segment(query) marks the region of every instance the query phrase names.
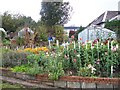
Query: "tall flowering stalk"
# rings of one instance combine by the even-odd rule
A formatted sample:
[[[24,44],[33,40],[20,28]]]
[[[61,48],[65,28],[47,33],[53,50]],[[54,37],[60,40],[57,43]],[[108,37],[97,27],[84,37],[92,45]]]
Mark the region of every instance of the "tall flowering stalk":
[[[91,40],[91,47],[92,59],[92,64],[94,64],[94,56],[93,53],[94,55],[93,50],[94,46],[92,45],[93,43]]]
[[[111,60],[112,58],[111,63],[111,73],[110,77],[113,77],[113,52],[111,51]],[[111,41],[111,50],[113,48],[113,41]]]
[[[109,47],[109,41],[108,39],[108,44],[107,45],[108,49],[108,53],[106,61],[107,61],[106,66],[107,64],[107,76],[109,73],[109,50],[110,52]]]
[[[59,41],[57,39],[56,42],[57,47],[59,47]]]
[[[85,67],[88,65],[86,65],[88,62],[88,55],[87,48],[88,50],[87,40],[86,42],[86,51],[85,49],[86,56]]]
[[[99,44],[97,39],[97,53],[99,59]]]
[[[78,50],[79,54],[78,53],[79,56],[79,63],[80,67],[82,67],[81,62],[81,42],[82,41],[78,42],[79,52]]]
[[[76,45],[74,40],[73,44],[74,42],[74,49],[76,49]]]

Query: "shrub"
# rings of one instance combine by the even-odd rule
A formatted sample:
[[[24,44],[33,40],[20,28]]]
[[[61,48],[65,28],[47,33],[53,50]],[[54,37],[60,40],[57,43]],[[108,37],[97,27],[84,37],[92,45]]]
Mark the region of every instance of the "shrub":
[[[14,72],[20,72],[28,74],[35,75],[41,73],[42,69],[39,67],[38,63],[35,62],[33,65],[33,66],[28,65],[28,64],[17,66],[16,66],[10,69]]]
[[[72,43],[70,46],[69,44],[68,51],[66,47],[64,50],[63,55],[62,57],[64,58],[63,62],[63,66],[64,70],[66,69],[70,69],[71,71],[71,69],[75,71],[78,71],[79,73],[79,75],[86,76],[87,76],[88,70],[83,68],[88,66],[87,65],[91,64],[96,70],[94,75],[97,75],[95,76],[100,76],[109,77],[111,74],[111,66],[113,66],[114,71],[117,69],[120,64],[119,63],[119,54],[118,56],[119,52],[118,43],[116,41],[112,41],[112,43],[109,39],[109,50],[108,47],[108,40],[104,41],[106,42],[98,42],[98,44],[93,42],[89,42],[88,41],[87,46],[86,48],[86,44],[81,44],[80,47],[81,47],[79,50],[79,44],[78,46],[76,42],[76,46],[74,49]],[[85,70],[86,71],[86,75],[85,73],[84,75],[85,71],[82,75],[82,72],[80,72]],[[89,72],[89,76],[92,76],[93,74],[92,73],[90,74]],[[92,47],[91,45],[92,43]]]
[[[17,37],[16,40],[17,45],[21,46],[24,45],[25,45],[25,39],[20,37]]]
[[[11,67],[19,65],[26,64],[27,62],[27,57],[28,53],[24,52],[20,52],[8,50],[5,49],[2,53],[2,66],[5,67]],[[7,51],[7,52],[6,53],[6,51]]]
[[[5,39],[2,41],[4,46],[10,45],[11,44],[9,40]]]

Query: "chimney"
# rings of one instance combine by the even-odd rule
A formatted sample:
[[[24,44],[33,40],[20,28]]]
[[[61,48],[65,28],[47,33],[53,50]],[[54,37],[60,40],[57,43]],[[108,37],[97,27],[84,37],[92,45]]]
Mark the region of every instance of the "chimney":
[[[120,0],[118,3],[118,20],[120,20]]]

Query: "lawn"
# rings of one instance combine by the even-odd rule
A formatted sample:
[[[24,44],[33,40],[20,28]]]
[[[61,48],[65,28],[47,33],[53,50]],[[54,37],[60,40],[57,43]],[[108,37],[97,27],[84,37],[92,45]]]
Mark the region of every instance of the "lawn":
[[[0,82],[0,88],[11,88],[9,89],[14,88],[26,88],[22,85],[18,84],[14,84],[6,82],[2,82],[1,84]]]

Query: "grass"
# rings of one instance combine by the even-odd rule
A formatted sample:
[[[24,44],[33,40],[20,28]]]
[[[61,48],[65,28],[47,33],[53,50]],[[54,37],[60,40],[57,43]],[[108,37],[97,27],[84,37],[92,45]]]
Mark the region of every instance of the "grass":
[[[0,88],[26,88],[22,85],[18,84],[14,84],[6,82],[2,82],[1,84],[0,82]]]

